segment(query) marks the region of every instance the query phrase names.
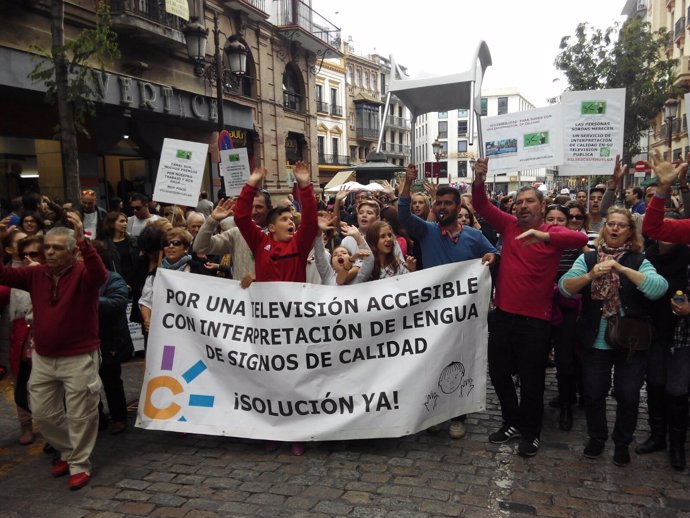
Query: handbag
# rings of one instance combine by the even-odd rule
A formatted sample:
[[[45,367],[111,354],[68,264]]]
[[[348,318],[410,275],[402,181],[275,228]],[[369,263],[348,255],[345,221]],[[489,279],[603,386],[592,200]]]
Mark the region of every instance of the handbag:
[[[637,351],[643,351],[649,349],[652,342],[653,329],[650,320],[644,316],[636,317],[615,315],[607,319],[607,328],[605,334],[605,341],[612,347],[630,352]]]

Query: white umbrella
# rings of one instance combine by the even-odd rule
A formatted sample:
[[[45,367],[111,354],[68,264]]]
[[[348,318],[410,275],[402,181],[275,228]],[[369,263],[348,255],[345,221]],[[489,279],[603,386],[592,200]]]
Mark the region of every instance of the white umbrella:
[[[363,190],[367,190],[367,186],[361,184],[355,181],[350,181],[342,184],[333,186],[324,190],[327,192],[337,192],[342,190],[351,191]]]

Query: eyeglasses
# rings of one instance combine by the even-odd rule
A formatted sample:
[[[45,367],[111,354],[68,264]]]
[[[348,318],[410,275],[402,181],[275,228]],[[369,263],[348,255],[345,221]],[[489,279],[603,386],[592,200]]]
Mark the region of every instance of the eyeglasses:
[[[630,227],[630,225],[625,223],[611,222],[607,222],[605,226],[612,229],[615,228],[619,228],[623,230],[624,230]]]
[[[584,220],[586,216],[582,215],[578,215],[572,214],[567,217],[570,219],[574,219],[580,221]]]
[[[34,259],[40,257],[41,253],[36,251],[30,251],[32,252],[27,252],[19,254],[19,256],[22,260],[23,259],[28,256],[29,257],[32,259]]]
[[[165,247],[175,247],[182,246],[184,243],[180,240],[171,240],[165,243]]]

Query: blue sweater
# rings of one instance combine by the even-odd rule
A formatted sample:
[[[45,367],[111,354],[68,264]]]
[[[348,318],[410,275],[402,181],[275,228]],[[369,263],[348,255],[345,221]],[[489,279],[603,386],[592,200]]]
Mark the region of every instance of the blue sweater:
[[[497,249],[488,241],[481,231],[464,225],[456,244],[449,237],[442,235],[437,223],[428,222],[411,213],[410,204],[410,198],[400,197],[398,201],[398,214],[400,223],[405,227],[413,239],[421,245],[424,267],[426,268],[483,257],[487,253],[498,253]]]

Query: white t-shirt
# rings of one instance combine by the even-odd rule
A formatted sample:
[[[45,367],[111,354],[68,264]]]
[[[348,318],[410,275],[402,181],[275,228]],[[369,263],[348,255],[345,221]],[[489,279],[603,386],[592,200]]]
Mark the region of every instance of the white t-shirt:
[[[157,215],[152,215],[146,219],[140,219],[135,216],[131,216],[128,218],[127,231],[130,235],[134,237],[138,237],[149,222],[157,221],[161,217]]]

